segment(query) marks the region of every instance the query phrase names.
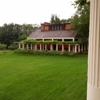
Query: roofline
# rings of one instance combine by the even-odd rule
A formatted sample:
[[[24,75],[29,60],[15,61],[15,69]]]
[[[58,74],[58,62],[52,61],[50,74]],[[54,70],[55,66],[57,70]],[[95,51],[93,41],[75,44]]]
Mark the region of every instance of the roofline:
[[[61,38],[57,37],[49,37],[37,38],[31,38],[27,37],[27,39],[72,39],[76,37],[59,37]]]
[[[71,22],[62,23],[56,24],[52,24],[48,22],[43,22],[45,23],[41,23],[41,25],[46,25],[44,24],[51,25],[55,25],[66,24],[71,24]]]

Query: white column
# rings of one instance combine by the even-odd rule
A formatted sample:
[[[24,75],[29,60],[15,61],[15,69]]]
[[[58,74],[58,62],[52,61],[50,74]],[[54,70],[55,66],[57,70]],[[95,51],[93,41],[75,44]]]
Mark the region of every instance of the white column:
[[[89,46],[88,61],[88,78],[87,93],[87,100],[100,100],[100,0],[91,0],[90,3],[90,27],[89,42]]]
[[[80,44],[78,44],[78,52],[80,52]]]
[[[75,44],[75,53],[77,53],[77,44]]]
[[[35,43],[34,48],[35,52],[37,49],[37,43]]]
[[[31,51],[33,48],[33,44],[31,42]]]
[[[74,41],[75,41],[74,37],[73,40]]]
[[[62,44],[62,52],[64,52],[64,44]]]
[[[70,43],[68,46],[68,51],[70,52],[71,51],[70,48]]]
[[[64,42],[64,39],[62,39],[62,42]]]
[[[19,41],[19,49],[21,49],[21,43]]]
[[[50,51],[53,51],[53,44],[50,44]]]
[[[58,51],[58,44],[56,44],[56,51]]]

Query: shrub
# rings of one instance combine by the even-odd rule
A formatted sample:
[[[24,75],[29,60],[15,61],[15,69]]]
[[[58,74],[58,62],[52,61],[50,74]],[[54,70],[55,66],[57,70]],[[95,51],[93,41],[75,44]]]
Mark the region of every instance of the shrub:
[[[64,52],[60,52],[59,55],[62,56],[64,55]]]
[[[49,55],[56,56],[56,55],[59,56],[71,56],[69,57],[74,56],[75,56],[75,53],[66,51],[62,52],[63,51],[40,51],[26,50],[22,50],[19,49],[15,50],[15,53],[27,54],[38,55],[47,55],[51,56]]]
[[[13,52],[17,53],[21,53],[21,50],[19,49],[17,49]]]
[[[0,50],[5,50],[7,45],[5,44],[1,44],[0,42]]]
[[[13,44],[9,46],[8,45],[8,49],[13,50],[18,49],[18,45],[17,44]]]
[[[71,56],[69,57],[74,56],[76,55],[76,54],[72,52],[68,52],[68,56]]]

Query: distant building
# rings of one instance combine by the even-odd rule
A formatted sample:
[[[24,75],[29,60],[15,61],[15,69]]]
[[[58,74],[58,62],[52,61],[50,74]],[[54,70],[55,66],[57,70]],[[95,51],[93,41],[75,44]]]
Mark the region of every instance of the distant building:
[[[36,45],[31,44],[27,44],[29,43],[22,45],[24,43],[20,43],[19,46],[20,49],[24,49],[27,48],[25,49],[40,50],[51,50],[62,51],[62,52],[66,50],[66,51],[73,52],[78,53],[76,52],[86,51],[88,49],[87,44],[82,44],[83,41],[83,43],[88,40],[87,39],[86,37],[82,38],[84,37],[78,37],[78,35],[76,34],[78,34],[76,30],[71,29],[71,23],[57,24],[52,24],[45,22],[42,24],[41,23],[41,27],[42,28],[38,29],[29,36],[28,35],[27,40],[34,39],[32,40],[41,41],[39,40],[46,41],[61,41],[60,45],[59,43],[53,44],[42,44],[37,42],[37,43],[34,44]],[[67,44],[65,43],[64,45],[64,42],[69,42],[69,44]],[[73,41],[73,45],[72,43]]]

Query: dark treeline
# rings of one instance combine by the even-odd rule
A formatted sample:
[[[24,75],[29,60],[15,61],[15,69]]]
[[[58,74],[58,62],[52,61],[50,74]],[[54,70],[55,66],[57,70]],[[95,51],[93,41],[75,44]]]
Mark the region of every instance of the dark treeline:
[[[7,46],[7,47],[11,45],[15,42],[18,42],[22,40],[27,38],[27,36],[28,36],[34,31],[38,28],[40,27],[36,24],[25,24],[21,25],[17,24],[10,23],[12,24],[4,24],[4,25],[0,27],[0,43],[2,44],[6,44]]]

